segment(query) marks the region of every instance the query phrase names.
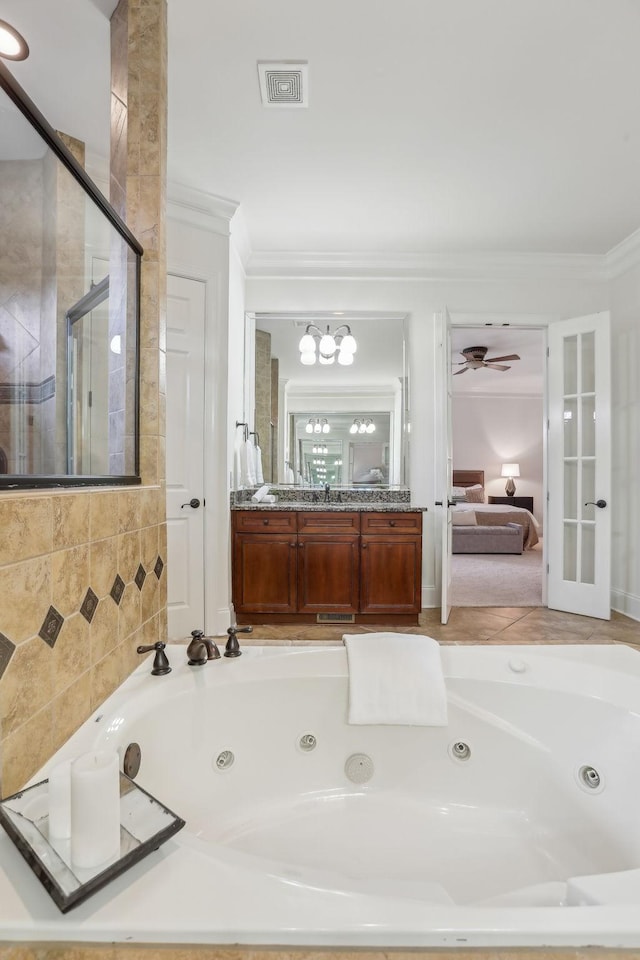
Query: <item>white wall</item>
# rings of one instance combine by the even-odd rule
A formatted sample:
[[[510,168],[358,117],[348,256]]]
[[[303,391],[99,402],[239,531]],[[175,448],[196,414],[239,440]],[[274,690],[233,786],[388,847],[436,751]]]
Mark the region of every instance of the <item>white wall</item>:
[[[452,406],[453,430],[453,469],[483,469],[485,474],[485,491],[487,495],[505,496],[505,480],[500,477],[502,462],[518,462],[520,467],[520,478],[515,479],[516,495],[534,497],[534,514],[541,523],[543,512],[543,452],[544,414],[542,397],[535,397],[465,395],[454,396]]]
[[[606,282],[587,279],[563,280],[548,278],[497,281],[469,280],[387,279],[383,277],[356,279],[253,278],[248,276],[246,288],[247,310],[264,312],[376,310],[408,314],[409,363],[411,414],[410,486],[414,503],[427,509],[424,517],[423,606],[439,606],[439,509],[434,506],[435,500],[442,499],[442,491],[438,490],[435,435],[437,417],[441,416],[441,400],[434,385],[438,382],[437,357],[434,335],[434,315],[446,307],[454,314],[492,313],[496,316],[528,313],[556,318],[587,314],[608,308],[608,290]]]
[[[612,442],[614,451],[611,500],[613,552],[612,576],[614,608],[640,620],[640,503],[638,497],[639,486],[638,482],[640,457],[640,265],[627,272],[611,283],[610,297],[612,316]]]

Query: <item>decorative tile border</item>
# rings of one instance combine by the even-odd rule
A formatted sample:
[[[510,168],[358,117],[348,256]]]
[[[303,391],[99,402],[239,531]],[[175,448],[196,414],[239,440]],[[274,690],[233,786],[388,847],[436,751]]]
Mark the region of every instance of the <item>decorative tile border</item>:
[[[16,383],[8,382],[0,383],[0,404],[14,404],[18,403],[39,404],[55,396],[56,378],[54,374],[39,382]]]
[[[15,644],[10,641],[7,637],[0,633],[0,679],[1,679],[8,665],[15,650]]]

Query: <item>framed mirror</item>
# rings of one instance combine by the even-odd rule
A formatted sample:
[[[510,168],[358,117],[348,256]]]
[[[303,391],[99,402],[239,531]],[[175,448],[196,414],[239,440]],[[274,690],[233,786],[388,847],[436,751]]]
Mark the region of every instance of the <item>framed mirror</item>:
[[[57,135],[4,65],[0,62],[0,488],[139,483],[138,426],[139,273],[142,248],[88,176],[73,152],[80,153],[83,145]]]
[[[329,313],[256,313],[247,315],[246,344],[245,408],[259,438],[265,482],[276,484],[318,485],[327,482],[338,485],[404,486],[408,475],[409,437],[409,396],[407,372],[407,340],[405,316],[382,313],[333,312]],[[332,363],[321,362],[320,339],[325,334],[335,335],[339,351],[342,338],[352,337],[356,347],[349,362],[341,362],[338,351]],[[300,344],[304,336],[310,336],[316,349],[316,362],[303,362]]]

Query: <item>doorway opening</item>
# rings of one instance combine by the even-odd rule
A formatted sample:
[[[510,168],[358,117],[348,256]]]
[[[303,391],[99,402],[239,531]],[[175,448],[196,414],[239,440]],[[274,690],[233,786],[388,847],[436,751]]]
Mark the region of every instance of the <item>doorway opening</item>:
[[[546,602],[543,559],[543,530],[545,487],[545,330],[502,325],[498,326],[455,326],[451,327],[452,405],[452,437],[455,504],[452,508],[452,606],[473,606],[512,607],[543,606]],[[456,487],[456,476],[464,478],[465,486]],[[469,480],[482,478],[480,483],[466,485]]]

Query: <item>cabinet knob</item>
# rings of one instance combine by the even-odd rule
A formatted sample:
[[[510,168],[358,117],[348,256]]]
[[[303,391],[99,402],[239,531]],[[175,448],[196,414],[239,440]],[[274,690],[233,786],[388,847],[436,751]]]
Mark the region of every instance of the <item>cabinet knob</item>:
[[[265,525],[265,526],[269,524],[269,520],[267,519],[263,519],[263,525]]]
[[[392,520],[388,522],[390,527],[395,527],[396,523],[396,521]]]
[[[367,548],[367,544],[366,542],[362,542],[361,547],[363,550]]]
[[[296,542],[290,542],[290,546],[291,548],[295,548],[296,546]]]

